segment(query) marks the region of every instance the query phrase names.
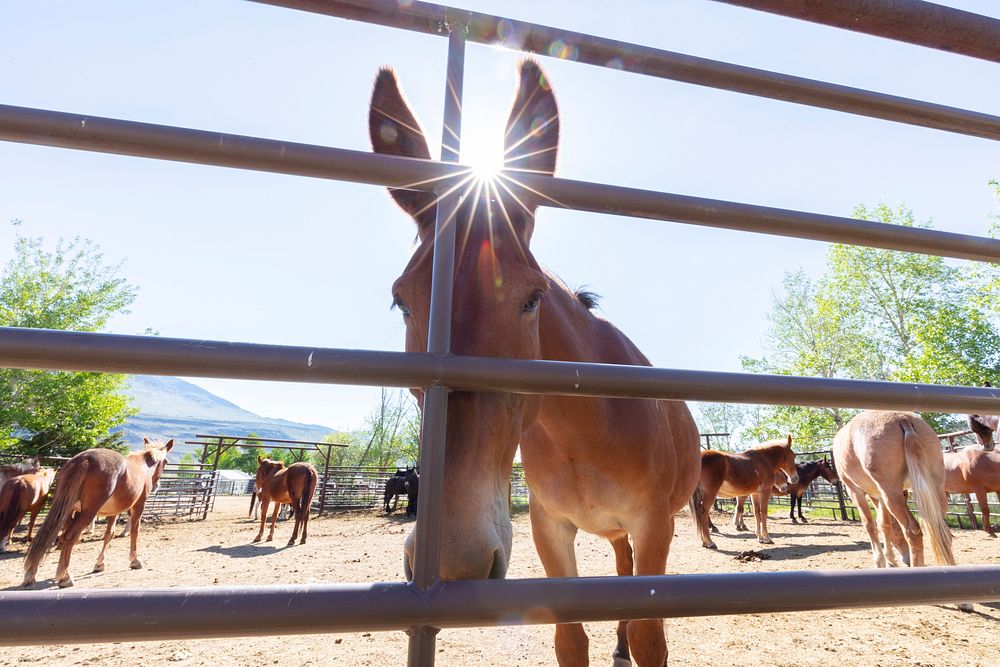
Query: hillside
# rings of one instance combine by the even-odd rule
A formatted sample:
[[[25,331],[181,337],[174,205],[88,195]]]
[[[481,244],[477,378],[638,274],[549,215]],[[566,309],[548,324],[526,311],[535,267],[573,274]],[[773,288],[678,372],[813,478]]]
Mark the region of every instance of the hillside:
[[[178,439],[170,459],[176,459],[194,447],[183,443],[198,434],[245,435],[252,432],[261,437],[270,438],[304,440],[320,440],[335,430],[318,424],[306,424],[275,418],[264,417],[246,410],[196,385],[176,377],[156,376],[129,376],[129,390],[140,413],[129,419],[120,430],[125,433],[126,441],[131,447],[145,437],[152,439]]]

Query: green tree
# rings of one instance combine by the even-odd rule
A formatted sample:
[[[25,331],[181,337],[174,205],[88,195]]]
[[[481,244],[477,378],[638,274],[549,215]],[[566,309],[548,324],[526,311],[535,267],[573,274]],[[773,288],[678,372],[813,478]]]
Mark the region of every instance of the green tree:
[[[402,390],[395,391],[383,388],[378,403],[366,419],[363,428],[348,434],[333,434],[325,440],[349,444],[348,448],[334,448],[331,459],[332,465],[387,467],[397,465],[416,465],[419,457],[419,415],[414,401],[408,393]]]
[[[73,330],[89,332],[102,330],[113,315],[127,312],[136,295],[136,288],[119,275],[121,263],[108,264],[97,246],[88,240],[58,241],[53,251],[45,250],[43,239],[17,236],[13,257],[0,276],[0,326]],[[135,412],[124,390],[126,376],[114,374],[59,372],[0,368],[0,449],[18,452],[69,455],[94,446],[111,446],[122,449],[120,441],[109,437],[109,432]]]
[[[980,306],[981,293],[990,276],[977,266],[955,266],[938,257],[838,244],[829,249],[825,274],[815,283],[801,272],[786,275],[783,293],[775,298],[767,340],[768,354],[758,359],[742,359],[746,371],[833,378],[976,385],[987,379],[995,383],[1000,367],[1000,332],[993,317]],[[761,438],[793,433],[807,450],[827,445],[834,434],[857,411],[832,408],[807,408],[796,406],[773,406],[765,409],[766,417],[755,431]],[[857,207],[853,216],[885,224],[929,228],[929,223],[918,224],[909,210],[881,205],[873,208]],[[959,426],[953,415],[923,414],[940,431]]]

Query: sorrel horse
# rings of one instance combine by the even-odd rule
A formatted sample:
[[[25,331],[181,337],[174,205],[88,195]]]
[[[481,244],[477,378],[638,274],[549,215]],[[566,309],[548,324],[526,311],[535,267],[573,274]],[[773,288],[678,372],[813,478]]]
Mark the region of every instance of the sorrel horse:
[[[384,509],[386,513],[390,513],[397,508],[399,496],[407,492],[405,486],[407,471],[406,469],[397,469],[395,473],[386,480],[384,492]],[[393,502],[390,508],[390,501]]]
[[[23,587],[33,587],[38,568],[62,529],[60,556],[55,578],[60,588],[72,586],[74,581],[68,571],[72,551],[84,529],[98,516],[109,516],[101,550],[92,571],[103,572],[105,551],[111,539],[117,516],[130,509],[130,565],[132,569],[142,569],[142,564],[136,551],[141,517],[147,499],[155,490],[175,440],[170,440],[165,444],[153,443],[144,437],[144,448],[124,456],[112,450],[101,448],[90,449],[75,455],[60,470],[50,510],[25,558]]]
[[[857,415],[836,433],[833,446],[834,460],[843,484],[859,512],[860,518],[868,533],[876,567],[898,565],[894,551],[894,546],[906,564],[915,567],[924,565],[923,537],[925,530],[938,565],[955,565],[951,546],[952,536],[945,519],[947,499],[944,489],[945,475],[943,459],[937,433],[916,413],[889,411],[864,411]],[[869,510],[868,499],[875,501],[885,548],[881,544]],[[915,519],[907,504],[907,489],[912,489],[923,527]],[[971,605],[961,604],[962,610],[971,610]]]
[[[453,391],[448,399],[443,488],[440,576],[443,580],[503,578],[507,571],[513,537],[508,502],[514,453],[520,443],[525,476],[531,490],[530,518],[535,546],[548,577],[577,577],[574,541],[578,529],[602,536],[612,542],[618,575],[663,575],[677,513],[695,489],[700,462],[698,430],[684,402],[571,396],[544,396],[482,391]],[[535,62],[526,59],[519,68],[519,84],[505,134],[505,174],[495,179],[467,177],[465,195],[456,209],[442,214],[457,234],[450,348],[455,355],[588,362],[649,366],[648,360],[618,328],[593,313],[593,294],[573,291],[539,264],[529,249],[539,197],[519,184],[514,170],[552,176],[555,170],[560,118],[549,81]],[[392,289],[393,300],[403,316],[407,352],[427,350],[431,278],[438,196],[431,192],[390,188],[390,195],[415,222],[420,243]],[[429,160],[428,144],[390,69],[382,69],[375,82],[369,117],[370,138],[375,152]],[[631,653],[639,665],[662,667],[668,652],[661,618],[619,622],[617,659],[627,661]],[[588,664],[588,639],[581,624],[559,624],[555,630],[555,650],[560,665]],[[414,533],[405,542],[404,572],[412,579]],[[423,410],[423,391],[414,392]]]
[[[783,472],[776,472],[771,495],[790,495],[790,511],[789,516],[793,524],[797,522],[795,514],[797,506],[798,512],[798,519],[803,523],[808,523],[802,512],[802,501],[809,486],[815,479],[821,476],[832,484],[839,482],[839,477],[830,462],[825,458],[819,461],[810,461],[797,464],[798,481],[791,485]],[[748,531],[742,517],[746,496],[737,498],[733,521],[735,529],[739,531]]]
[[[55,471],[51,468],[40,468],[37,472],[18,475],[10,478],[0,486],[0,553],[6,552],[6,546],[13,532],[26,514],[30,513],[28,529],[26,540],[30,542],[36,518],[45,503]]]
[[[967,448],[956,452],[944,452],[943,457],[945,472],[944,488],[947,493],[975,494],[981,507],[984,530],[992,537],[997,537],[991,524],[987,494],[991,492],[1000,494],[1000,452],[982,450],[975,448]]]
[[[710,526],[709,511],[717,497],[727,498],[744,496],[751,496],[756,522],[756,534],[761,544],[773,544],[767,530],[767,510],[776,474],[783,473],[790,483],[798,482],[798,477],[791,435],[785,439],[768,441],[744,452],[736,453],[708,450],[700,452],[702,462],[698,487],[691,497],[689,505],[694,523],[704,547],[712,549],[717,548],[710,536]]]
[[[269,533],[266,541],[272,541],[279,510],[283,502],[291,505],[295,521],[292,535],[287,546],[294,546],[301,525],[302,533],[300,544],[305,544],[307,537],[307,529],[312,500],[318,481],[318,475],[313,465],[305,462],[297,462],[286,467],[284,463],[258,456],[259,467],[256,472],[255,489],[260,499],[261,521],[258,535],[251,541],[255,543],[261,541],[266,523],[269,503],[275,502]]]
[[[0,465],[0,485],[3,485],[6,481],[12,477],[29,473],[37,473],[40,469],[40,462],[38,456],[28,459],[20,463]]]

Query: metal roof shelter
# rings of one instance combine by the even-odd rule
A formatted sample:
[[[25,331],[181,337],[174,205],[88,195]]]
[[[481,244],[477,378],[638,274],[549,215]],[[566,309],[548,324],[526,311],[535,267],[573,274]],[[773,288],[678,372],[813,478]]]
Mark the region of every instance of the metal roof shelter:
[[[433,665],[438,628],[498,624],[541,623],[993,600],[1000,599],[1000,566],[882,570],[500,581],[438,582],[441,484],[448,389],[458,389],[785,404],[1000,413],[1000,389],[903,384],[456,356],[449,354],[454,228],[438,217],[428,352],[414,354],[33,330],[0,329],[0,366],[426,388],[421,459],[422,482],[413,583],[17,593],[0,593],[0,643],[84,642],[405,629],[410,634],[409,664]],[[751,68],[413,0],[260,0],[268,4],[447,37],[448,51],[444,131],[450,134],[440,162],[35,109],[0,105],[0,140],[445,192],[463,168],[455,164],[460,133],[465,42],[504,44],[502,25],[519,35],[519,43],[505,46],[548,56],[548,44],[560,39],[578,62],[994,140],[1000,139],[999,116]],[[913,228],[898,228],[854,219],[540,176],[519,179],[545,197],[544,205],[1000,263],[1000,240]],[[997,61],[1000,22],[916,0],[804,2],[770,3],[770,10]],[[864,6],[872,19],[859,26],[856,12]],[[271,607],[284,609],[279,617],[265,614]],[[811,590],[808,598],[788,591]]]
[[[187,444],[202,445],[202,450],[200,460],[202,464],[206,464],[210,451],[214,451],[212,469],[217,470],[222,452],[232,447],[267,450],[282,449],[297,452],[295,460],[302,461],[305,457],[305,452],[316,451],[323,457],[324,463],[323,470],[324,480],[329,477],[332,447],[347,448],[347,444],[312,441],[266,438],[244,436],[195,434],[198,440],[186,441]],[[321,486],[319,502],[320,514],[324,514],[327,486],[324,482]],[[203,517],[205,519],[209,510],[214,509],[215,497],[213,493],[211,507],[206,506]]]

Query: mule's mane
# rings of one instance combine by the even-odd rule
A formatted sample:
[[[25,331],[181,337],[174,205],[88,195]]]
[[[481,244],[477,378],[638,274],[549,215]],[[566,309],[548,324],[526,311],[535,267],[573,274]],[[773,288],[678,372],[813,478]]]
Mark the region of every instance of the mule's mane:
[[[583,287],[574,290],[575,297],[589,310],[598,309],[601,296],[595,292],[587,290]]]
[[[758,450],[765,449],[770,449],[778,447],[788,447],[788,442],[786,438],[781,438],[767,441],[754,446],[750,449]]]

